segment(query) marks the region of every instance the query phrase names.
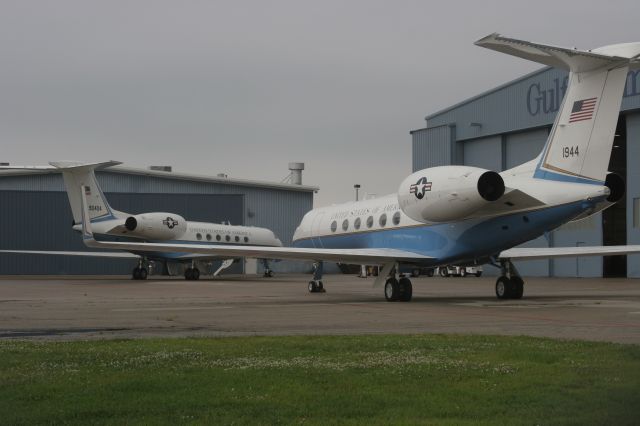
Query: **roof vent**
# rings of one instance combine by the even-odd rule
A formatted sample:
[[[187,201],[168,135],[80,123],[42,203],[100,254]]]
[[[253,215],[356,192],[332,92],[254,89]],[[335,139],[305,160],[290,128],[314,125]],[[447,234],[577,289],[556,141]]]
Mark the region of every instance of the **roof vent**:
[[[216,176],[220,178],[228,178],[228,175],[224,173],[218,173]]]
[[[149,166],[149,170],[156,171],[168,172],[172,172],[172,166],[167,165],[163,166],[155,165],[151,165],[153,166]]]
[[[288,180],[291,184],[302,185],[302,172],[304,169],[304,163],[298,162],[290,162],[288,166],[290,173],[285,180],[286,181]]]

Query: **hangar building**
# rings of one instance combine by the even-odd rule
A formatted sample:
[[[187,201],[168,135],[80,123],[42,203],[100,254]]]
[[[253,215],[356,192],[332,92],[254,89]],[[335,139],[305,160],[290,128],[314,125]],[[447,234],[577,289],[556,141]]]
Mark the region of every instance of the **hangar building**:
[[[219,223],[228,222],[233,225],[259,226],[271,229],[286,246],[290,244],[295,229],[306,212],[313,208],[313,195],[319,188],[293,183],[272,183],[229,178],[224,175],[215,177],[159,170],[151,170],[118,166],[96,171],[96,177],[112,207],[130,213],[164,211],[180,214],[188,220]],[[0,177],[0,249],[27,250],[86,251],[79,234],[71,229],[73,219],[61,173],[55,172],[2,170]],[[0,274],[130,274],[136,260],[42,255],[2,254],[0,258]],[[271,265],[275,272],[302,272],[306,266],[300,263],[282,261]],[[244,263],[237,263],[227,271],[238,273],[244,271]],[[291,163],[290,167],[304,167],[299,163]],[[299,177],[300,169],[291,172]]]
[[[568,72],[547,67],[425,117],[427,127],[412,131],[412,165],[414,171],[434,166],[455,164],[475,166],[497,171],[508,169],[535,158],[543,148],[568,84]],[[607,210],[582,221],[568,224],[549,234],[524,245],[531,247],[640,244],[640,169],[637,164],[640,157],[640,70],[629,72],[622,102],[609,170],[626,178],[627,189],[626,198]],[[517,267],[525,276],[575,276],[586,277],[617,276],[640,277],[640,255],[628,256],[612,256],[604,258],[569,258],[520,262]]]

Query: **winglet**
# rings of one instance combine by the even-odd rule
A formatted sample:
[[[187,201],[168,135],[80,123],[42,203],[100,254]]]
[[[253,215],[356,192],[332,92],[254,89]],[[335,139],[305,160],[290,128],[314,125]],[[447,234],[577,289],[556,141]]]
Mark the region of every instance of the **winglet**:
[[[83,240],[85,243],[89,242],[94,241],[88,209],[85,192],[86,192],[87,188],[85,185],[81,185],[80,188],[81,194],[80,192],[81,206],[82,230]]]

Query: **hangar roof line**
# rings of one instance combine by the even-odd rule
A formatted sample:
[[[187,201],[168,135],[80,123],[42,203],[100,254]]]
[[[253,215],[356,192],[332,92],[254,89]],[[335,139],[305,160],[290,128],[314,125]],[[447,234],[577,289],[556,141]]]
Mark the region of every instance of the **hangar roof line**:
[[[100,170],[100,172],[109,172],[133,175],[140,175],[168,179],[183,180],[231,185],[235,185],[285,190],[289,191],[312,192],[319,192],[319,187],[315,186],[301,185],[286,183],[260,181],[258,180],[243,179],[196,174],[171,171],[160,171],[124,166],[114,166],[107,169]],[[6,170],[0,170],[0,176],[13,176],[60,173],[57,169],[46,170],[8,169]]]
[[[429,120],[450,111],[484,97],[488,95],[499,91],[538,74],[541,74],[553,67],[545,66],[544,67],[524,75],[478,94],[433,113],[426,116],[424,120]]]

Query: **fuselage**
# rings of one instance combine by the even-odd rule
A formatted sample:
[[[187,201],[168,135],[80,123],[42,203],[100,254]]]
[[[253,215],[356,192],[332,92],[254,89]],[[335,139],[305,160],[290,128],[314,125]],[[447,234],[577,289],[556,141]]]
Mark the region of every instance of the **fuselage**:
[[[441,223],[416,221],[407,216],[399,205],[396,193],[382,197],[315,209],[306,214],[294,235],[293,241],[294,247],[321,248],[392,248],[416,252],[436,259],[425,264],[481,263],[502,251],[535,238],[572,220],[588,216],[607,206],[605,199],[609,193],[608,188],[599,185],[558,182],[531,178],[529,167],[521,167],[501,173],[509,192],[495,202],[499,208],[495,213],[487,209],[463,219]],[[515,203],[507,200],[519,200],[516,190],[526,192],[528,205],[523,202],[521,208]]]

